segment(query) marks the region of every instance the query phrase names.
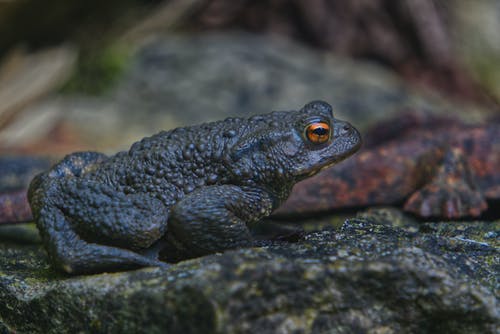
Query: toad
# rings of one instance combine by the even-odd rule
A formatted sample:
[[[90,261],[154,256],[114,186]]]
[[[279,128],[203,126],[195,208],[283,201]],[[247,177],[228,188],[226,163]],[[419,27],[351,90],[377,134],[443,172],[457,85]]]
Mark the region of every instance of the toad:
[[[30,184],[28,196],[33,215],[52,265],[57,269],[71,274],[92,273],[121,270],[146,266],[163,266],[162,254],[179,259],[186,259],[235,248],[252,246],[252,239],[247,224],[254,223],[269,215],[286,200],[294,184],[350,156],[360,148],[361,140],[358,131],[348,123],[334,118],[331,106],[320,100],[308,104],[298,111],[280,111],[248,118],[231,118],[221,121],[164,131],[133,144],[129,150],[110,156],[95,152],[81,152],[68,155],[48,171],[37,175]]]

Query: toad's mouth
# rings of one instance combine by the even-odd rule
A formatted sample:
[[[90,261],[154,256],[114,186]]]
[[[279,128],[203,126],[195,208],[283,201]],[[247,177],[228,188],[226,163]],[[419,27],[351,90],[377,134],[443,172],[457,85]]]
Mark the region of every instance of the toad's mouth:
[[[307,169],[301,172],[299,175],[300,178],[306,178],[311,177],[320,172],[331,167],[340,162],[349,156],[350,155],[345,155],[347,156],[337,159],[328,161],[327,163],[321,165],[317,165],[313,167]]]
[[[358,151],[361,146],[361,142],[360,142],[350,150],[342,154],[338,155],[333,158],[330,157],[322,159],[316,164],[306,169],[301,171],[298,176],[301,180],[315,175],[324,170],[329,168],[351,156]]]

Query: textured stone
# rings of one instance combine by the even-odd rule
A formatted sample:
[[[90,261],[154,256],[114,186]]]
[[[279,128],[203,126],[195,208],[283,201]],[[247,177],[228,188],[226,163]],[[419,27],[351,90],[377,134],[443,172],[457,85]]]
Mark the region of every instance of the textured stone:
[[[340,229],[330,228],[308,233],[298,243],[272,242],[263,247],[237,250],[182,262],[167,269],[148,268],[136,271],[69,278],[55,274],[50,268],[40,245],[0,242],[0,325],[17,332],[67,333],[82,331],[97,333],[119,332],[220,333],[350,333],[354,331],[374,333],[496,333],[500,322],[498,302],[499,243],[500,224],[496,222],[447,223],[428,223],[420,225],[393,210],[376,210],[346,221]]]

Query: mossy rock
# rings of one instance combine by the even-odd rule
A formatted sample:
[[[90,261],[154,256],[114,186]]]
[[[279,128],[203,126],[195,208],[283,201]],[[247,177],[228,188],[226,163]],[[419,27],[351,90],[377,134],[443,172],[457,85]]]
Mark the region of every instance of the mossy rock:
[[[411,221],[394,226],[390,210],[388,214],[366,214],[347,220],[341,228],[330,228],[308,233],[298,243],[270,242],[265,246],[231,251],[182,262],[165,269],[151,268],[127,272],[71,277],[56,273],[49,267],[41,245],[0,241],[0,329],[22,333],[127,332],[165,333],[349,333],[353,332],[420,333],[495,333],[500,323],[498,304],[498,275],[500,262],[497,237],[500,229],[499,222],[453,223],[429,223],[421,225]]]

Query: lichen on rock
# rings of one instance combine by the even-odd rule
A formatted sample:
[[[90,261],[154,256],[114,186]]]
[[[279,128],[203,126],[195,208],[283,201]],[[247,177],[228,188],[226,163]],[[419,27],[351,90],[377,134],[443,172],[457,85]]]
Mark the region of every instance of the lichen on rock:
[[[500,323],[498,304],[498,283],[499,254],[497,237],[500,229],[499,222],[443,223],[426,223],[420,226],[395,210],[379,210],[364,213],[346,221],[341,228],[328,228],[308,233],[298,242],[269,242],[266,246],[236,250],[181,262],[167,269],[149,268],[135,271],[68,278],[52,271],[39,244],[25,244],[0,241],[0,325],[13,331],[54,333],[83,331],[97,333],[113,332],[252,333],[321,333],[327,331],[334,333],[365,332],[412,333],[419,332],[494,333]]]

